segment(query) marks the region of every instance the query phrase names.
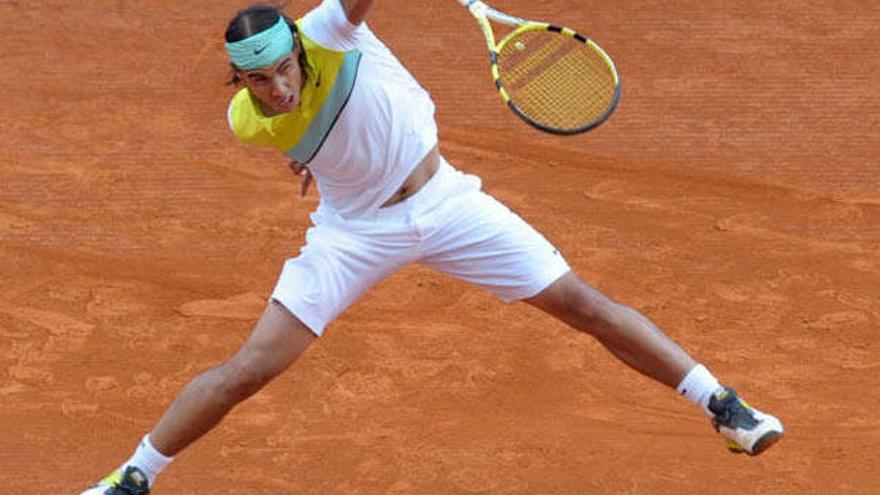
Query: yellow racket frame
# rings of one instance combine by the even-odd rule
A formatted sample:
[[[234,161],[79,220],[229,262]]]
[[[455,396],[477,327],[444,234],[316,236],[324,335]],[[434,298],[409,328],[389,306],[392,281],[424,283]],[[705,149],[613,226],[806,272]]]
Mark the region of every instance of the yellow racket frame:
[[[616,108],[621,95],[620,75],[612,59],[599,45],[589,38],[569,28],[543,22],[532,21],[508,15],[493,9],[480,0],[458,0],[459,3],[466,7],[476,19],[484,35],[488,47],[493,81],[504,103],[517,115],[531,125],[543,131],[561,135],[575,134],[591,130],[607,120]],[[549,31],[561,34],[583,43],[591,49],[603,60],[613,77],[615,93],[607,110],[600,117],[581,127],[569,129],[563,129],[547,126],[535,121],[527,115],[512,101],[501,80],[498,64],[498,55],[509,42],[526,31]],[[499,43],[495,43],[495,35],[490,20],[506,25],[515,27],[515,29],[503,37]]]

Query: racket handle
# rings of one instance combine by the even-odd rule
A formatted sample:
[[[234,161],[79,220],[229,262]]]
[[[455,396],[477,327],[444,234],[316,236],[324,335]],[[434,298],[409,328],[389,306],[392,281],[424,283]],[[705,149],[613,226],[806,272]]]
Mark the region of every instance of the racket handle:
[[[457,0],[461,5],[465,7],[469,7],[471,3],[473,3],[478,0]]]

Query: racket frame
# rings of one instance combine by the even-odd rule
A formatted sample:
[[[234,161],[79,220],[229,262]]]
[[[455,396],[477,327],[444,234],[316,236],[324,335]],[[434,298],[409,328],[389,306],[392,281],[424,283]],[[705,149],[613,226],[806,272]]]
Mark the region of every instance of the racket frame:
[[[585,132],[594,128],[606,121],[617,107],[621,94],[620,76],[612,59],[600,46],[591,39],[569,28],[544,22],[534,21],[509,15],[492,8],[481,0],[456,0],[463,6],[467,8],[477,21],[484,35],[488,48],[493,80],[502,100],[513,112],[530,125],[545,132],[561,135],[570,135]],[[524,113],[512,100],[501,82],[498,64],[498,55],[508,43],[523,32],[540,30],[561,33],[587,45],[599,55],[613,76],[615,91],[611,102],[604,113],[586,125],[577,128],[563,129],[547,126],[535,121]],[[489,20],[514,28],[498,43]]]

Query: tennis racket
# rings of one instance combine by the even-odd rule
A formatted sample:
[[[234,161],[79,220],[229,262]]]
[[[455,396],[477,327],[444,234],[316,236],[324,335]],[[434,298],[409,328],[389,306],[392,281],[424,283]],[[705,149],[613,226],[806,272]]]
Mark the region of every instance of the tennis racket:
[[[570,29],[545,22],[532,21],[508,15],[492,8],[480,0],[458,0],[477,20],[485,36],[488,45],[492,75],[497,89],[504,103],[517,115],[536,128],[549,133],[567,135],[585,132],[596,127],[608,119],[615,109],[621,96],[620,77],[612,60],[604,50],[592,40]],[[497,44],[490,20],[514,28]]]

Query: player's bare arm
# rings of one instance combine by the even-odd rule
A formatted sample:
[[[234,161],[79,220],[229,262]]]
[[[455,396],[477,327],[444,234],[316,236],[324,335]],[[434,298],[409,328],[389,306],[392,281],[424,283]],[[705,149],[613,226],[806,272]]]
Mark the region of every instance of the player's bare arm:
[[[349,22],[356,26],[362,23],[365,19],[367,14],[376,0],[340,0]]]

